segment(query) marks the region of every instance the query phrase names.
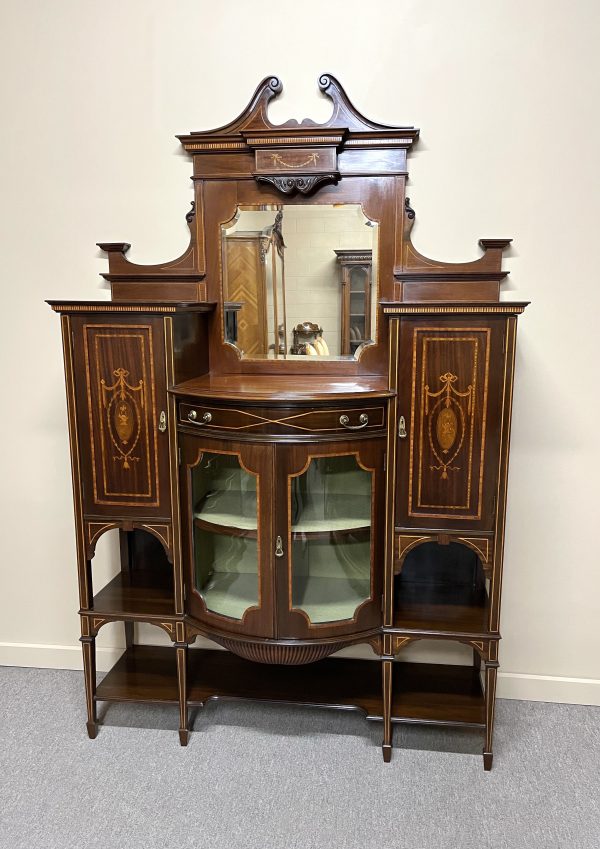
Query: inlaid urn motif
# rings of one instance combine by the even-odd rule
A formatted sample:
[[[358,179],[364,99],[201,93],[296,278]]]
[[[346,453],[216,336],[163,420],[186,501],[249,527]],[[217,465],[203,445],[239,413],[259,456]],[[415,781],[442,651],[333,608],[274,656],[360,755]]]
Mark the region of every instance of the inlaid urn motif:
[[[133,452],[138,444],[142,427],[142,419],[136,396],[143,408],[144,403],[143,388],[143,382],[141,378],[137,386],[130,385],[127,381],[130,372],[123,368],[118,368],[113,373],[117,380],[108,387],[104,379],[100,381],[103,392],[108,434],[117,454],[113,459],[123,463],[122,469],[129,469],[131,461],[138,461],[139,457],[133,456]]]

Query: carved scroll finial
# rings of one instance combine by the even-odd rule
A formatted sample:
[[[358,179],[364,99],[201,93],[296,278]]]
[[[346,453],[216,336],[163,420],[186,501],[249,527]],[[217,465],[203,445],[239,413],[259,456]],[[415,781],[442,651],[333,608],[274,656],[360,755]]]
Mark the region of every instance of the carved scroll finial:
[[[405,196],[405,212],[408,219],[413,220],[415,219],[415,213],[414,209],[410,205],[410,198]]]
[[[283,88],[281,80],[277,76],[272,76],[269,80],[268,85],[274,94],[279,94]]]
[[[319,87],[325,93],[332,83],[332,79],[329,74],[325,73],[320,76],[318,81]]]
[[[392,130],[404,136],[408,148],[419,136],[419,131],[411,126],[392,126],[373,121],[367,118],[355,108],[338,79],[332,73],[324,73],[319,76],[318,84],[321,91],[333,101],[333,114],[325,126],[334,127],[345,127],[350,131],[363,132],[372,130],[385,132]]]
[[[350,129],[361,130],[378,127],[383,129],[383,125],[378,125],[368,120],[354,107],[340,83],[332,74],[324,73],[319,77],[318,84],[320,89],[333,103],[333,113],[326,125],[333,126],[346,126]]]
[[[195,216],[196,211],[195,208],[195,201],[191,201],[191,208],[186,214],[186,220],[189,225],[192,221]]]

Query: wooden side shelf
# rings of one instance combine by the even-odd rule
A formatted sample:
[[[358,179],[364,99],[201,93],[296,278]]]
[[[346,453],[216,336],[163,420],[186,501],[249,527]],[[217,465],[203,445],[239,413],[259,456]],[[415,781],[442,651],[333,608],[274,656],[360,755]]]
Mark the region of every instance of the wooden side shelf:
[[[211,699],[243,699],[288,703],[345,710],[356,709],[365,713],[368,720],[382,719],[381,665],[378,661],[345,659],[328,659],[302,666],[260,665],[221,651],[191,649],[188,653],[188,704],[201,705]],[[484,722],[484,702],[478,673],[470,667],[424,664],[394,663],[393,722],[401,722],[482,727]],[[175,655],[172,648],[135,645],[129,648],[97,687],[96,701],[130,701],[150,703],[177,703],[178,695]]]
[[[433,584],[427,586],[417,583],[407,582],[402,584],[395,602],[393,629],[421,633],[446,633],[450,635],[483,635],[488,631],[489,615],[489,599],[485,592],[473,591],[469,588]]]
[[[122,571],[94,596],[93,605],[94,612],[116,615],[142,616],[174,616],[174,583],[171,569],[144,570]]]

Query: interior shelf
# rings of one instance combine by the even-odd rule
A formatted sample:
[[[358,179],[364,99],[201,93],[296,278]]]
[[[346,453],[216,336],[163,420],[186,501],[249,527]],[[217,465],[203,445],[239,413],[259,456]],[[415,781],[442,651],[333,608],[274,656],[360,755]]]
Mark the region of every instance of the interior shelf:
[[[370,493],[366,496],[349,494],[328,499],[310,498],[299,510],[297,518],[292,524],[292,534],[320,533],[338,531],[364,530],[369,528],[371,523],[371,497]]]
[[[300,541],[308,539],[313,540],[321,540],[330,544],[338,544],[343,541],[340,537],[345,534],[351,535],[352,540],[359,541],[368,542],[370,538],[370,534],[371,528],[369,523],[362,526],[352,527],[346,527],[339,529],[334,529],[326,528],[318,530],[308,531],[305,530],[297,531],[295,526],[293,526],[291,535],[293,541]]]
[[[188,701],[191,706],[200,705],[213,698],[249,699],[364,711],[368,719],[378,720],[382,718],[381,663],[375,660],[329,659],[301,666],[259,665],[222,651],[190,649],[188,653]],[[402,722],[482,727],[484,722],[484,701],[478,673],[470,667],[424,664],[394,663],[393,718],[395,722]],[[97,687],[96,701],[124,701],[174,703],[178,701],[175,651],[169,647],[133,646],[126,650],[118,662]]]
[[[404,630],[424,632],[439,632],[475,634],[483,634],[488,630],[489,616],[489,601],[487,593],[483,590],[470,587],[441,584],[427,584],[406,581],[397,584],[394,603],[394,628]]]
[[[204,599],[208,609],[221,615],[236,619],[241,619],[246,611],[251,607],[258,605],[258,593],[259,581],[257,572],[239,572],[222,570],[213,572],[208,583],[198,590]]]
[[[223,525],[217,523],[200,517],[200,514],[195,513],[194,523],[199,529],[213,533],[222,534],[234,537],[240,537],[256,539],[258,533],[256,528],[246,528],[231,524]]]
[[[234,530],[257,530],[257,499],[255,491],[248,491],[243,493],[239,491],[226,490],[215,492],[205,496],[193,516],[206,524],[214,525],[224,529],[230,528]]]
[[[352,619],[359,605],[371,596],[371,586],[370,575],[365,579],[338,577],[321,577],[298,575],[293,578],[292,597],[294,601],[294,607],[302,609],[309,617],[312,623],[334,622]]]
[[[93,597],[93,612],[110,614],[138,616],[174,616],[174,586],[172,568],[169,564],[169,568],[162,569],[122,571]]]

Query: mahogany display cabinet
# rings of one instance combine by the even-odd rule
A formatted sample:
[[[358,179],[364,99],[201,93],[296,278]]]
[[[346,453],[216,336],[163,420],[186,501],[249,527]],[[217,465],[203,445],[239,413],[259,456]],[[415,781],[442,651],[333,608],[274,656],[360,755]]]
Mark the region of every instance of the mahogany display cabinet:
[[[318,84],[334,107],[327,123],[270,123],[266,104],[282,90],[278,78],[265,78],[238,119],[220,129],[179,136],[193,163],[194,201],[188,215],[190,246],[177,260],[147,267],[127,260],[127,243],[101,243],[109,262],[110,301],[49,302],[62,321],[71,452],[88,734],[96,737],[98,702],[129,701],[178,705],[180,743],[188,743],[189,709],[215,698],[260,699],[361,711],[383,725],[383,759],[390,760],[395,723],[420,723],[481,729],[485,769],[491,768],[516,324],[526,304],[500,300],[501,259],[510,239],[481,239],[482,257],[460,265],[422,257],[410,240],[415,214],[406,195],[407,153],[419,136],[415,127],[379,125],[358,113],[335,78],[324,74]],[[94,641],[108,622],[124,622],[126,649],[112,670],[97,683]],[[406,657],[406,648],[418,640],[450,641],[470,647],[468,664],[422,663]],[[110,529],[119,530],[121,570],[106,586],[96,586],[93,563],[97,540]],[[163,629],[173,646],[138,643],[135,622]],[[366,645],[364,659],[332,658],[341,648]],[[227,651],[192,647],[199,635]],[[361,312],[361,327],[350,335],[353,313]]]

